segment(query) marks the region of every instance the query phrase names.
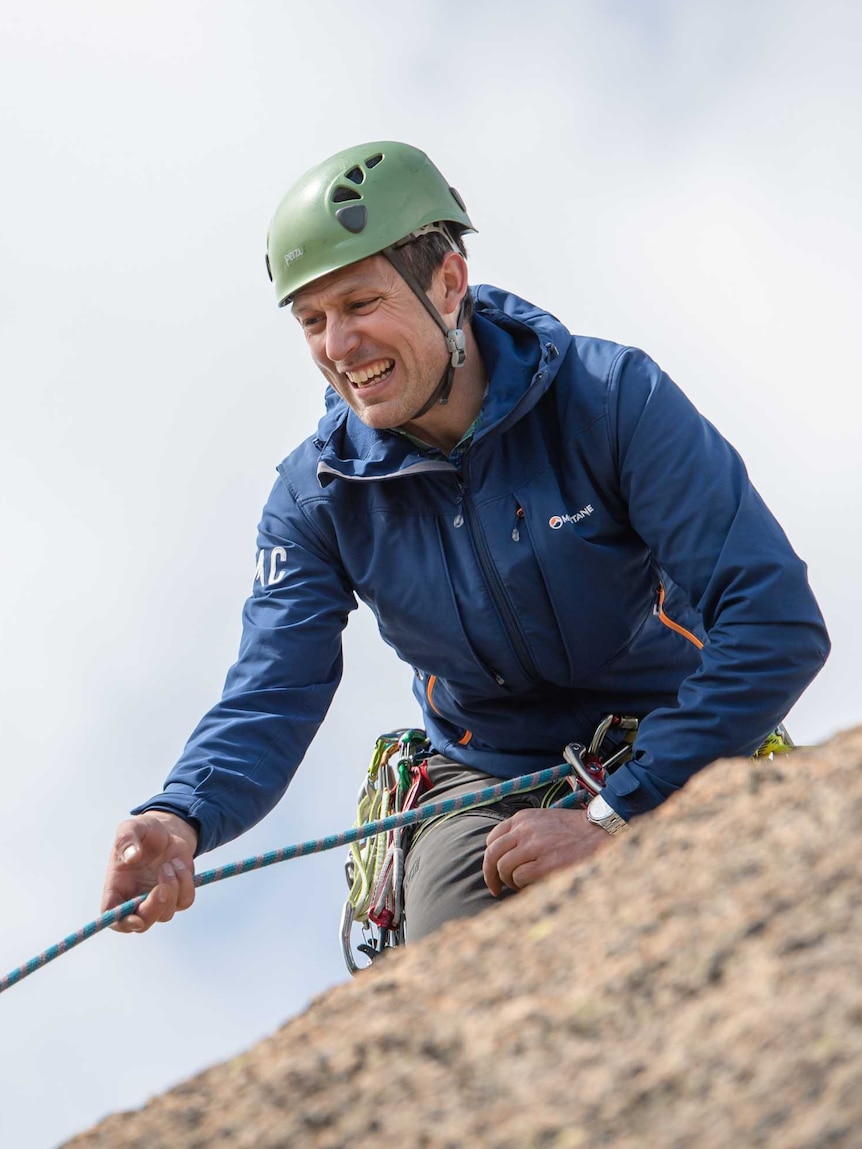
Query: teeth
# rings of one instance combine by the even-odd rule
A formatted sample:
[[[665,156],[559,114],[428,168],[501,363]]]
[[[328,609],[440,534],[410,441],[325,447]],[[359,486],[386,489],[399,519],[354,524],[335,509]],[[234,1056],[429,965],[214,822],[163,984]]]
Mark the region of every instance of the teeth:
[[[347,377],[352,384],[359,386],[364,385],[382,375],[394,365],[394,361],[390,360],[383,360],[372,364],[368,367],[355,371],[346,373]]]

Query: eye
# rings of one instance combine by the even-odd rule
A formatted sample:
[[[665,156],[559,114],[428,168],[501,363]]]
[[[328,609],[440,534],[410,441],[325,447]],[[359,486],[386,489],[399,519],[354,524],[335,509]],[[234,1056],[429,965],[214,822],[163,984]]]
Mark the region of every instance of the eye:
[[[313,327],[321,322],[321,317],[312,315],[311,315],[300,318],[299,321],[300,325],[303,330],[311,330]]]
[[[379,301],[380,297],[375,297],[368,299],[355,301],[350,305],[352,310],[356,311],[368,308],[375,304]]]

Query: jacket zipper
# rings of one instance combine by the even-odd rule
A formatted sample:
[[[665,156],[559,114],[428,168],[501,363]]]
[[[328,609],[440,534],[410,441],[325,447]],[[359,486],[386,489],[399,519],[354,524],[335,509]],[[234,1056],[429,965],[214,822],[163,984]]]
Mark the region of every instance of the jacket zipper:
[[[525,518],[525,514],[520,504],[516,504],[515,520],[515,524],[511,533],[512,540],[516,542],[520,541],[520,527]]]
[[[471,534],[478,562],[505,632],[514,650],[522,672],[529,680],[538,681],[540,676],[518,622],[516,614],[507,597],[503,582],[494,564],[482,529],[467,492],[467,461],[465,457],[463,471],[464,479],[459,485],[459,516],[463,514]],[[495,672],[495,677],[500,685],[505,684],[505,680]]]

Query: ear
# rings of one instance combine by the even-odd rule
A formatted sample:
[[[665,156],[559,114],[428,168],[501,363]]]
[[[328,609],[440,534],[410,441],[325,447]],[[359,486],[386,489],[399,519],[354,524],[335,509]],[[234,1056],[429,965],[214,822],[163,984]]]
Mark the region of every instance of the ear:
[[[466,260],[460,253],[450,252],[445,255],[441,264],[436,270],[432,287],[432,295],[438,310],[446,321],[454,325],[460,305],[469,287],[468,269]]]

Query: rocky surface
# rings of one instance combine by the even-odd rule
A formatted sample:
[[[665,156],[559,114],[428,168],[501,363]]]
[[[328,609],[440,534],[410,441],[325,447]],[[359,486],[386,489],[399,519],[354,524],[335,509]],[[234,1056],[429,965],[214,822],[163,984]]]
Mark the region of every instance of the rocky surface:
[[[599,1149],[786,1147],[862,1146],[862,885],[862,727],[819,748],[757,765],[738,760],[718,762],[693,780],[685,790],[585,864],[554,876],[465,925],[448,926],[431,945],[406,948],[354,981],[329,992],[255,1049],[155,1099],[138,1112],[115,1115],[67,1144],[78,1149],[334,1149],[373,1146]]]

